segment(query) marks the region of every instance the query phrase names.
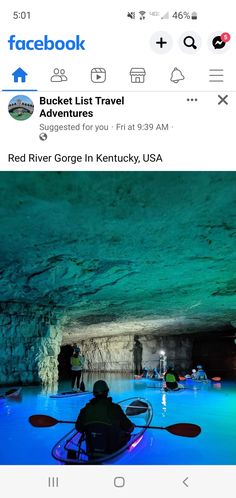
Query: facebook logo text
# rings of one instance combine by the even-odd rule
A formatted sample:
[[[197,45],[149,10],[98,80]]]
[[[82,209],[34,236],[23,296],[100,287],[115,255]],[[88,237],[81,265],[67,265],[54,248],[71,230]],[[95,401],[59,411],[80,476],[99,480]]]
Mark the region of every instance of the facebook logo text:
[[[56,50],[60,51],[65,50],[71,51],[76,50],[85,50],[84,43],[85,45],[85,40],[81,39],[80,35],[76,35],[73,39],[63,40],[62,39],[54,40],[50,39],[48,35],[44,35],[41,39],[35,39],[37,40],[29,39],[28,40],[22,39],[17,39],[15,35],[10,35],[8,42],[10,50],[24,50],[22,51],[28,50],[32,51],[33,50],[49,50],[47,51]]]

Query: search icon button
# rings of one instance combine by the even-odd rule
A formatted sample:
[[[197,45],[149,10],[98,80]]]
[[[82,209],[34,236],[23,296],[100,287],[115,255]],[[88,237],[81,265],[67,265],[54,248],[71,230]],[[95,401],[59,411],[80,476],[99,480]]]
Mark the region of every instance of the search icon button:
[[[189,31],[184,33],[183,33],[181,37],[180,36],[179,44],[180,48],[186,53],[191,55],[192,54],[196,54],[199,50],[201,46],[201,39],[197,32]]]
[[[197,46],[196,46],[194,37],[189,35],[190,36],[186,36],[183,41],[184,45],[189,48],[192,48],[196,50],[197,48]]]

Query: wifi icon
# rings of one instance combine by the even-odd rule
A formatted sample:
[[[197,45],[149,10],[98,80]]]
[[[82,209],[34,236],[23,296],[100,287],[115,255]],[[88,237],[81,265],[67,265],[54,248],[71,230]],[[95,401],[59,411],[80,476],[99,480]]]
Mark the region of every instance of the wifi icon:
[[[140,16],[140,20],[144,20],[145,18],[146,11],[139,11]]]

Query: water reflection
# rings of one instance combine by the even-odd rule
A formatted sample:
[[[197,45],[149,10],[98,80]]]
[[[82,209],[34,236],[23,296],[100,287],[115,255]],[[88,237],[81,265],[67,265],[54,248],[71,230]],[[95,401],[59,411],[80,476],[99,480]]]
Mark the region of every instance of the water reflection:
[[[161,399],[161,410],[162,408],[161,414],[163,418],[165,418],[167,413],[167,397],[166,393],[163,393]]]

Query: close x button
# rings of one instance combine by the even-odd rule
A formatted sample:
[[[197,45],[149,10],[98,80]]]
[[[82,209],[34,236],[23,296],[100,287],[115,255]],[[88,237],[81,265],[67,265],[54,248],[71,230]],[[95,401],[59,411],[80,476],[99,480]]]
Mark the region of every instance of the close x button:
[[[218,100],[218,105],[224,104],[227,105],[229,104],[228,99],[228,95],[223,95],[225,96],[219,95],[218,94],[219,102]]]

